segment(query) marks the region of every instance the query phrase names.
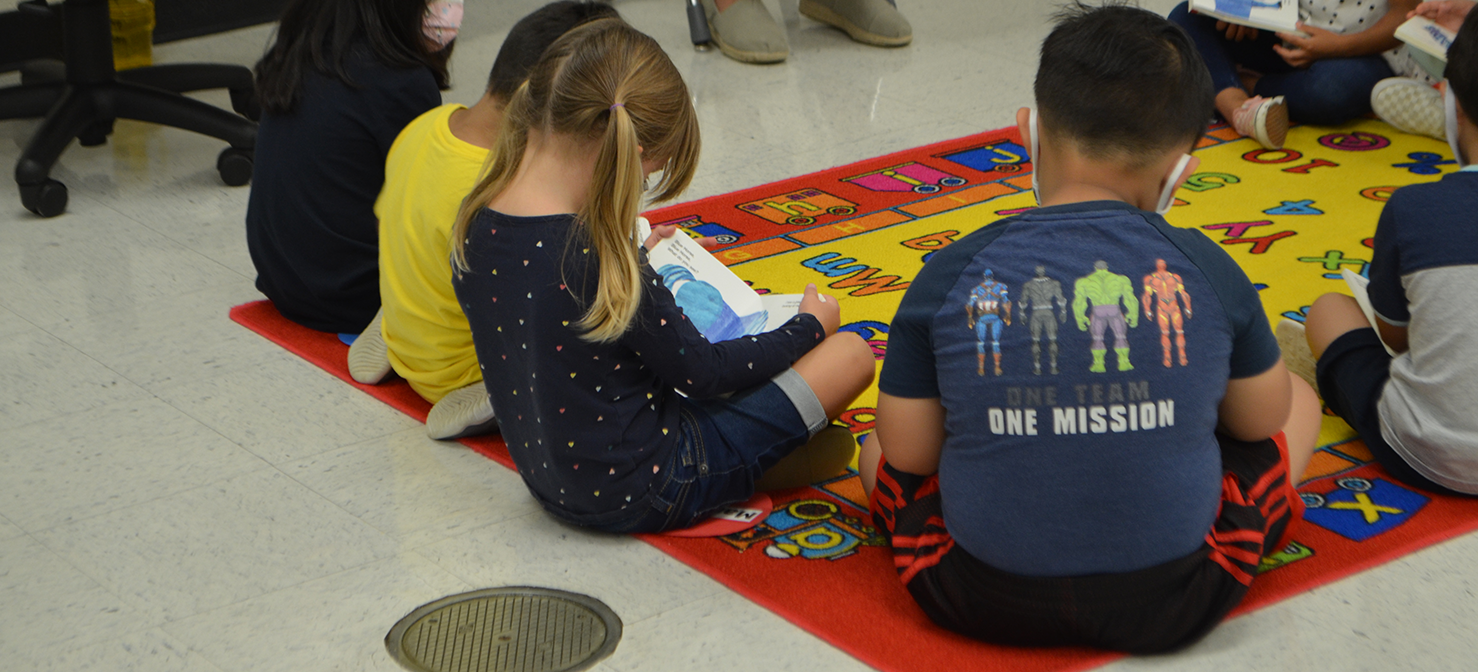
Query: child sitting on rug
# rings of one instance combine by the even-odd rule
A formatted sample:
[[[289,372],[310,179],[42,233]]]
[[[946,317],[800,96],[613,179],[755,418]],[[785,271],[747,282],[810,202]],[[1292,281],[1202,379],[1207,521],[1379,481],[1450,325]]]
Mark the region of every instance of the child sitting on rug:
[[[870,347],[856,334],[838,333],[839,304],[808,286],[799,314],[774,331],[713,344],[698,332],[644,258],[636,220],[648,174],[663,171],[651,192],[658,201],[674,198],[689,185],[699,153],[697,118],[681,76],[656,41],[616,19],[602,19],[572,29],[550,47],[509,102],[487,173],[465,200],[453,231],[454,288],[470,325],[489,394],[511,456],[530,491],[545,509],[564,521],[612,532],[654,532],[688,526],[718,508],[750,498],[762,473],[778,469],[789,453],[802,462],[826,451],[814,477],[836,475],[851,459],[857,446],[843,428],[837,445],[805,445],[871,383],[874,365]]]
[[[385,157],[394,139],[410,121],[441,103],[440,90],[448,88],[447,62],[462,14],[462,0],[291,0],[284,9],[271,45],[255,67],[256,91],[263,111],[255,144],[253,179],[246,212],[246,241],[257,275],[256,286],[288,320],[318,331],[358,333],[372,320],[379,306],[376,219],[372,208],[384,182]]]
[[[1478,494],[1478,425],[1472,412],[1478,396],[1478,344],[1464,320],[1478,313],[1478,279],[1478,248],[1469,231],[1472,215],[1468,203],[1478,203],[1478,167],[1468,164],[1478,153],[1478,128],[1468,110],[1478,110],[1478,12],[1468,14],[1447,56],[1446,81],[1448,139],[1462,169],[1436,182],[1399,188],[1385,205],[1376,229],[1369,271],[1368,297],[1377,322],[1373,329],[1355,299],[1343,294],[1324,294],[1309,308],[1306,325],[1307,344],[1317,360],[1317,384],[1329,409],[1350,423],[1388,473],[1406,484],[1436,492]],[[1297,332],[1297,323],[1283,323],[1280,336],[1286,327]],[[1386,352],[1381,340],[1397,353],[1394,358]]]
[[[865,442],[860,462],[876,525],[890,534],[899,575],[928,617],[950,630],[981,640],[1021,646],[1091,646],[1140,653],[1170,651],[1198,641],[1240,602],[1257,572],[1259,558],[1280,548],[1302,509],[1291,474],[1302,474],[1315,445],[1321,415],[1314,391],[1286,371],[1256,291],[1230,256],[1197,231],[1171,227],[1161,216],[1199,162],[1190,156],[1212,111],[1211,81],[1186,33],[1154,13],[1123,6],[1089,8],[1080,4],[1064,9],[1043,45],[1035,89],[1038,110],[1019,110],[1018,127],[1031,152],[1041,208],[982,227],[932,256],[908,289],[890,329],[873,435]]]
[[[385,166],[385,183],[374,209],[379,221],[380,312],[350,348],[348,362],[351,375],[362,384],[378,384],[392,369],[433,406],[425,423],[431,439],[451,439],[496,429],[495,417],[486,392],[468,324],[454,293],[448,254],[451,229],[462,201],[475,185],[500,122],[504,107],[547,47],[568,30],[591,20],[619,16],[609,4],[565,0],[544,6],[514,24],[495,61],[484,96],[471,108],[453,104],[435,108],[408,124],[391,148]]]
[[[1290,122],[1324,125],[1341,124],[1371,112],[1371,92],[1378,82],[1394,74],[1409,77],[1423,72],[1402,42],[1393,34],[1419,0],[1298,0],[1300,20],[1297,32],[1275,33],[1221,21],[1211,16],[1191,13],[1185,1],[1171,11],[1168,18],[1186,30],[1198,48],[1215,84],[1217,110],[1238,133],[1274,150],[1283,145]]]

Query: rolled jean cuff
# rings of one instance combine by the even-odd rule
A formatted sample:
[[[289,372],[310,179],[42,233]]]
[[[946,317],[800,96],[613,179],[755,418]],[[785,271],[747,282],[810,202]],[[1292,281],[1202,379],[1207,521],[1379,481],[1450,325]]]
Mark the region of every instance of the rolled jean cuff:
[[[829,424],[824,408],[818,398],[803,377],[791,367],[772,378],[772,382],[777,385],[790,401],[799,414],[803,423],[807,426],[808,435],[813,437]]]

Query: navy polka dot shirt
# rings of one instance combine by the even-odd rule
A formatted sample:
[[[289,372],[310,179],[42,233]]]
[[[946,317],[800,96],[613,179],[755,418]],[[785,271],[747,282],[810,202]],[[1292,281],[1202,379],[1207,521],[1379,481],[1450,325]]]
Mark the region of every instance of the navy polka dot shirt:
[[[681,391],[695,398],[705,398],[762,385],[821,342],[825,334],[815,316],[800,314],[773,332],[710,344],[687,319],[657,275],[644,262],[643,291],[638,316],[628,332],[614,343],[596,344],[582,340],[577,326],[597,288],[598,260],[573,216],[512,217],[485,208],[471,224],[465,246],[469,270],[454,278],[455,291],[469,321],[488,392],[510,452],[526,484],[544,506],[567,520],[594,524],[611,518],[623,509],[647,505],[679,442]]]

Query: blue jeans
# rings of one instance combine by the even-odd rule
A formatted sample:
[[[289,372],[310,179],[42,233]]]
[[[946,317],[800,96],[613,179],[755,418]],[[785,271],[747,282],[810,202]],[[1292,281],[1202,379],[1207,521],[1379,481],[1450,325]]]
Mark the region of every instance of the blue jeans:
[[[810,439],[814,432],[826,426],[826,415],[810,389],[787,391],[774,381],[733,395],[726,399],[684,400],[681,415],[682,437],[670,463],[664,469],[667,475],[652,486],[658,491],[651,507],[628,518],[594,528],[613,533],[635,533],[654,532],[689,527],[726,505],[745,502],[755,493],[754,483],[763,473]],[[810,395],[809,404],[792,400],[792,395]]]
[[[1375,83],[1394,74],[1380,55],[1317,60],[1305,68],[1295,68],[1282,59],[1272,48],[1281,41],[1271,32],[1259,30],[1258,39],[1239,42],[1229,41],[1215,26],[1217,20],[1211,17],[1189,13],[1185,2],[1170,11],[1168,19],[1182,28],[1189,34],[1211,74],[1215,92],[1243,87],[1236,71],[1237,64],[1262,74],[1252,94],[1267,97],[1284,96],[1291,119],[1296,122],[1319,125],[1338,125],[1371,112],[1370,95]]]

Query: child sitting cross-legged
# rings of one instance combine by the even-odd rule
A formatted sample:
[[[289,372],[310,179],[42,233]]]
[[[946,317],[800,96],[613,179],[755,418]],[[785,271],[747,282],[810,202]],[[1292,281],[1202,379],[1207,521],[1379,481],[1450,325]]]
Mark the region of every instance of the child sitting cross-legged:
[[[468,323],[454,292],[448,252],[451,230],[463,199],[477,182],[507,103],[547,47],[567,31],[593,19],[618,17],[612,6],[590,1],[563,0],[542,6],[513,25],[493,65],[486,93],[472,108],[451,104],[432,109],[410,123],[398,136],[387,157],[384,186],[374,206],[379,225],[379,313],[349,349],[348,363],[351,376],[360,383],[377,384],[393,370],[433,406],[425,423],[431,439],[449,439],[496,430],[496,417],[485,390]]]
[[[1302,511],[1294,482],[1311,457],[1321,416],[1314,391],[1286,371],[1256,290],[1224,250],[1196,231],[1171,227],[1161,216],[1198,162],[1189,156],[1213,111],[1211,80],[1184,31],[1153,13],[1120,5],[1091,9],[1080,4],[1064,9],[1042,47],[1035,88],[1038,109],[1018,111],[1019,130],[1032,151],[1041,207],[981,228],[933,255],[908,289],[890,329],[873,434],[865,441],[860,462],[876,525],[890,534],[899,576],[924,613],[941,626],[979,640],[1022,646],[1090,646],[1140,653],[1168,651],[1194,643],[1219,623],[1247,592],[1263,555],[1278,550]]]
[[[1471,237],[1472,203],[1478,201],[1478,166],[1468,165],[1478,154],[1478,129],[1469,110],[1478,110],[1478,11],[1468,14],[1447,54],[1446,83],[1448,139],[1462,168],[1435,183],[1406,186],[1396,191],[1384,207],[1375,232],[1367,295],[1378,327],[1373,329],[1353,297],[1326,293],[1309,308],[1306,324],[1307,343],[1317,361],[1317,384],[1328,407],[1353,426],[1382,466],[1394,477],[1410,485],[1437,492],[1478,494],[1478,426],[1473,411],[1478,395],[1478,343],[1464,319],[1478,313],[1478,274],[1478,246]],[[1286,326],[1296,332],[1296,322],[1280,324],[1280,338]],[[1388,355],[1382,341],[1397,354]]]
[[[609,532],[655,532],[688,526],[727,504],[746,501],[759,485],[799,485],[842,472],[857,450],[846,429],[824,430],[843,439],[831,443],[818,436],[872,381],[874,364],[870,347],[857,334],[835,333],[840,319],[836,300],[808,288],[797,315],[774,331],[717,343],[708,342],[677,306],[673,295],[646,261],[636,223],[646,175],[663,171],[652,192],[658,201],[676,197],[690,182],[700,149],[697,117],[682,77],[656,42],[617,19],[600,19],[573,29],[550,46],[508,103],[487,174],[465,200],[453,232],[454,287],[469,322],[485,382],[511,456],[528,489],[547,511],[565,521]]]

